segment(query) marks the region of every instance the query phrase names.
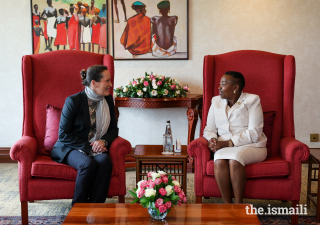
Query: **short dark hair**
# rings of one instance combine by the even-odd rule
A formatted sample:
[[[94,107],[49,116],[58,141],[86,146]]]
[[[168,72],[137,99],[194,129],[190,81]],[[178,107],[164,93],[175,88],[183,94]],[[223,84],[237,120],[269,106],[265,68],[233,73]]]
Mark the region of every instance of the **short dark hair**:
[[[86,86],[90,86],[92,80],[97,81],[95,82],[100,82],[103,76],[102,73],[106,70],[108,70],[108,68],[107,66],[99,65],[95,65],[90,67],[86,70],[84,69],[79,73],[81,74],[82,84]]]
[[[240,72],[234,71],[228,71],[224,73],[227,75],[229,75],[233,77],[235,81],[235,84],[238,84],[241,92],[245,86],[245,81],[244,77]]]

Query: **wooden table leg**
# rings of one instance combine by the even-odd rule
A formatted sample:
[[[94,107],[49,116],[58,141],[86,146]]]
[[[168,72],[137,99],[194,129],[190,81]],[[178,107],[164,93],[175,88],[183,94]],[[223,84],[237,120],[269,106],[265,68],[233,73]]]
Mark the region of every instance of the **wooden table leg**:
[[[141,163],[139,159],[136,159],[136,185],[140,180],[140,174],[141,164],[139,163]]]
[[[318,185],[317,198],[317,202],[316,209],[317,207],[316,212],[316,222],[319,223],[320,223],[320,184],[319,186],[320,182],[319,183],[320,179],[320,170],[319,168],[318,177]]]
[[[119,112],[118,107],[115,107],[115,117],[118,122],[119,115]]]
[[[312,158],[310,155],[308,162],[309,160],[308,167],[308,176],[307,191],[307,208],[310,208],[310,196],[308,195],[311,195],[311,183],[312,167]]]
[[[188,120],[188,133],[187,146],[192,140],[193,142],[194,138],[195,130],[198,118],[198,111],[194,108],[188,108],[187,112]]]
[[[185,195],[187,195],[187,159],[183,160],[183,185],[184,185],[183,187]]]

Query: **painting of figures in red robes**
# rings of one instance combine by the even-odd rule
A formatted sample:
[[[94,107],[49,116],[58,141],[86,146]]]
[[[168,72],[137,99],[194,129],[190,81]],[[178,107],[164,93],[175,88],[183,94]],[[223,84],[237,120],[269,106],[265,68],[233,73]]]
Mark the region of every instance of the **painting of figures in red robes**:
[[[116,59],[134,60],[132,59],[155,60],[167,60],[188,59],[188,0],[143,0],[139,1],[131,0],[112,0],[112,6],[113,46],[113,57]]]
[[[36,54],[58,50],[79,50],[103,54],[108,54],[107,34],[108,14],[107,0],[84,0],[80,1],[74,0],[31,0],[32,14],[33,53]]]

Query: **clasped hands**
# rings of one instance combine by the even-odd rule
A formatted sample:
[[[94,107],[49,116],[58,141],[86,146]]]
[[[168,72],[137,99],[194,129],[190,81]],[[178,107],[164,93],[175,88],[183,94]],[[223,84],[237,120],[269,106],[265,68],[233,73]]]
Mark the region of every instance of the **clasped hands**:
[[[227,147],[229,147],[229,142],[227,141],[219,141],[215,138],[211,138],[208,142],[208,147],[210,151],[215,152],[222,148]]]
[[[107,148],[105,146],[104,142],[101,140],[97,140],[90,144],[92,147],[92,152],[97,153],[103,152],[107,152]]]

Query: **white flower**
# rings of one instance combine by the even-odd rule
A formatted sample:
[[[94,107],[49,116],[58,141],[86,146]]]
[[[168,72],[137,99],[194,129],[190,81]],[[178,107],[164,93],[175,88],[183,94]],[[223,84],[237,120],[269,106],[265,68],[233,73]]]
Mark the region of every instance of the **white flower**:
[[[178,94],[180,94],[180,90],[176,90],[176,94],[180,95]]]
[[[144,86],[143,91],[146,92],[147,90],[146,86],[145,88]]]
[[[178,84],[176,84],[176,89],[179,89],[180,88]]]
[[[171,182],[175,185],[173,186],[177,186],[181,187],[180,183],[176,180],[174,180]]]
[[[126,87],[124,87],[123,90],[124,93],[128,92],[128,88]]]
[[[152,173],[151,177],[152,175],[152,178],[153,182],[156,178],[160,178],[160,174],[156,173]]]
[[[137,93],[138,96],[142,96],[143,94],[144,93],[140,90],[138,90]]]
[[[115,92],[113,92],[114,99],[115,98],[119,95]]]
[[[141,82],[145,81],[144,80],[144,78],[141,78]]]
[[[138,190],[137,191],[141,188],[140,187],[141,183],[145,180],[142,180],[137,183]]]
[[[131,85],[131,81],[129,81],[127,85],[131,86],[129,85]]]
[[[167,193],[166,195],[168,196],[172,194],[173,190],[173,187],[171,185],[167,185],[165,188],[165,189]]]
[[[153,85],[156,84],[156,79],[153,79],[152,82]]]
[[[150,76],[146,76],[147,79],[150,79]]]
[[[147,188],[145,191],[145,196],[148,197],[155,196],[156,194],[156,190],[152,188]]]
[[[174,78],[175,82],[179,83],[178,79]]]
[[[152,90],[151,93],[152,96],[157,96],[158,94],[156,90]]]
[[[155,84],[151,87],[153,87],[153,89],[157,89],[159,87]]]
[[[166,175],[167,173],[163,171],[158,171],[158,173],[161,177],[161,174]]]
[[[167,95],[169,91],[166,89],[165,88],[163,95]]]

